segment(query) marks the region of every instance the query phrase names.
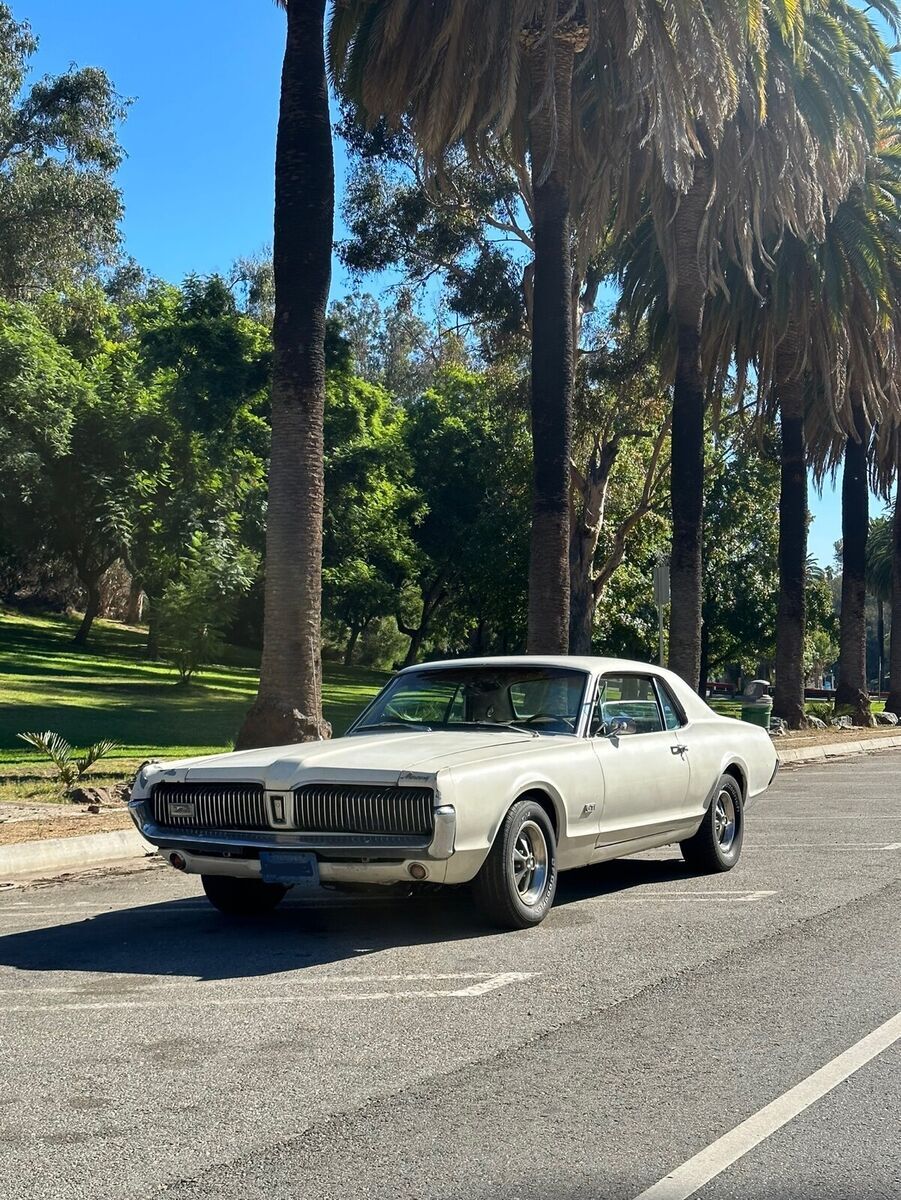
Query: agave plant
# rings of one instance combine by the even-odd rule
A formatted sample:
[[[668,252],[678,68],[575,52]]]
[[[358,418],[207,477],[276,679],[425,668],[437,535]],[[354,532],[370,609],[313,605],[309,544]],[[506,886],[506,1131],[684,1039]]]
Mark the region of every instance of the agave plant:
[[[107,739],[102,740],[90,746],[80,755],[74,755],[72,747],[60,734],[50,731],[42,732],[20,732],[16,736],[48,757],[55,770],[58,784],[67,790],[79,782],[94,764],[119,746],[117,742]]]

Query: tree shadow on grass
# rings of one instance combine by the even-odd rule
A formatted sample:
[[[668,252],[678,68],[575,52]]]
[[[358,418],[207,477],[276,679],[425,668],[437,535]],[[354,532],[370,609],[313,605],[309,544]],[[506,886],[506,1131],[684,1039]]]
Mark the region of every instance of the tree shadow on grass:
[[[405,946],[434,945],[491,936],[533,937],[536,931],[500,935],[479,916],[468,887],[460,887],[433,894],[386,897],[323,891],[312,896],[290,893],[279,909],[265,918],[235,923],[216,913],[202,896],[91,915],[84,920],[15,933],[0,938],[0,964],[24,971],[98,973],[116,976],[147,976],[221,981],[269,976],[330,963],[359,960],[374,952]],[[663,861],[627,860],[567,873],[560,878],[556,905],[566,906],[594,897],[686,877],[688,869],[676,859]],[[122,990],[114,981],[103,981],[105,991]],[[553,936],[553,911],[544,932]]]

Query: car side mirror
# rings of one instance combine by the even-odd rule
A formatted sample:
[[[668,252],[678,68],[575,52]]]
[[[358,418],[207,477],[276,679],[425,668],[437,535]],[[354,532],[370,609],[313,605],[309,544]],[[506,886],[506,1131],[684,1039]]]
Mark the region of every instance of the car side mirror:
[[[618,716],[611,719],[606,729],[607,736],[612,737],[618,737],[629,734],[630,730],[630,722],[628,718],[623,716]]]

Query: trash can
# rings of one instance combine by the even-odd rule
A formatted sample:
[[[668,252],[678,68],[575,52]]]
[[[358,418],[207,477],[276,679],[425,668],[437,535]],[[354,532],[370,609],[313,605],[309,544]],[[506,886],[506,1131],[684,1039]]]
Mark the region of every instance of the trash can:
[[[766,680],[752,680],[745,688],[739,699],[741,706],[741,713],[743,721],[755,724],[765,729],[769,730],[773,704],[772,698],[769,694],[770,683]]]

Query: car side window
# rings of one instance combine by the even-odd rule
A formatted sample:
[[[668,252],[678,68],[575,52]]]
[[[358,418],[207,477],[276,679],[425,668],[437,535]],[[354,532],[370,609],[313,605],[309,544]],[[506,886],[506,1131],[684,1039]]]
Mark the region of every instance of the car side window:
[[[664,731],[664,724],[653,681],[650,677],[623,674],[604,676],[601,680],[590,728],[591,736],[615,735],[626,736]]]
[[[683,717],[666,685],[661,679],[657,679],[657,689],[666,728],[671,731],[680,728],[684,723]]]

